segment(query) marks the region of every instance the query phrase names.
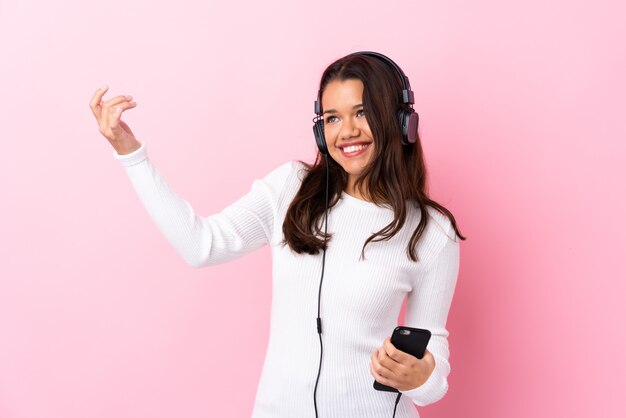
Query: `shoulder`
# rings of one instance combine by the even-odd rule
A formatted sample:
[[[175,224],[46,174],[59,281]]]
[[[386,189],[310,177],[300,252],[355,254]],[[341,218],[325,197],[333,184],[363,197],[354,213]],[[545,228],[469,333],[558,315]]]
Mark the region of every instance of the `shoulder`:
[[[445,237],[455,240],[456,236],[452,223],[449,217],[435,208],[431,206],[427,206],[427,209],[429,217],[429,226],[433,230],[432,233]]]
[[[284,163],[275,168],[268,173],[263,179],[265,181],[273,184],[278,183],[285,183],[287,179],[296,176],[302,178],[307,171],[307,167],[300,161],[296,160],[292,160]]]
[[[302,162],[295,160],[291,160],[279,165],[254,182],[257,186],[261,186],[264,190],[270,194],[273,201],[280,201],[293,194],[293,190],[297,190],[302,181],[306,173],[306,167]]]
[[[278,166],[273,169],[262,178],[262,181],[267,184],[276,186],[279,185],[284,184],[287,179],[290,175],[293,170],[293,161],[288,161]]]
[[[445,252],[454,255],[454,252],[458,252],[459,243],[456,234],[456,232],[449,217],[435,208],[427,205],[428,220],[422,236],[417,245],[418,253],[424,262],[421,263],[422,267],[430,266],[434,260],[439,259]]]
[[[429,238],[433,238],[449,236],[454,239],[454,234],[450,234],[450,231],[455,232],[451,221],[448,216],[432,206],[426,204],[427,222],[424,232],[424,234],[429,236]],[[411,216],[414,221],[411,223],[411,227],[415,228],[422,218],[422,214],[419,205],[413,201],[407,204],[407,208]]]
[[[293,173],[297,176],[297,178],[300,182],[305,178],[309,171],[310,166],[299,160],[293,160],[291,161]]]

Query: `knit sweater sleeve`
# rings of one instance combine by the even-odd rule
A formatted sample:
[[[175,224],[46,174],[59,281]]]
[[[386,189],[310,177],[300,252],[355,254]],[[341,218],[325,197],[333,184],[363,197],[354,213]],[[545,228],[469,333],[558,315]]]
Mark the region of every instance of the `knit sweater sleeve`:
[[[221,212],[208,216],[201,216],[196,213],[190,203],[177,195],[169,186],[148,157],[146,144],[142,141],[140,148],[128,154],[121,155],[113,151],[114,158],[122,164],[141,202],[160,231],[173,246],[180,256],[191,266],[197,268],[226,262],[248,253],[270,242],[272,238],[277,211],[277,202],[282,189],[291,172],[292,161],[281,165],[263,178],[254,181],[249,192],[225,208]],[[217,181],[214,193],[219,193]]]
[[[416,282],[416,286],[409,294],[406,305],[406,313],[405,322],[407,326],[429,329],[431,333],[431,338],[426,349],[432,353],[435,360],[434,370],[427,380],[419,387],[401,392],[419,406],[425,406],[441,399],[446,393],[448,389],[448,383],[447,378],[450,372],[448,336],[446,325],[447,319],[457,280],[459,268],[460,247],[453,227],[448,220],[447,237],[442,233],[443,242],[440,249],[427,263],[424,269],[424,273]]]

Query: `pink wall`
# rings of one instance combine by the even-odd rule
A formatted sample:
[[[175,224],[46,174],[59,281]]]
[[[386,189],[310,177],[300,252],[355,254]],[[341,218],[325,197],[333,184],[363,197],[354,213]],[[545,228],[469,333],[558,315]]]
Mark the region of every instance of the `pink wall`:
[[[467,240],[463,243],[460,276],[448,323],[452,367],[449,392],[442,401],[419,410],[423,417],[507,418],[550,417],[622,417],[626,369],[623,326],[626,270],[623,261],[626,205],[625,50],[622,2],[375,1],[253,2],[246,4],[184,0],[166,5],[147,1],[112,0],[108,2],[5,0],[0,5],[0,191],[0,418],[249,417],[267,343],[270,302],[270,260],[267,248],[222,266],[196,270],[184,263],[152,224],[106,140],[100,135],[87,103],[98,86],[110,85],[108,96],[131,93],[139,105],[123,116],[139,139],[148,143],[151,159],[175,190],[204,215],[214,213],[247,191],[252,181],[286,160],[314,157],[311,119],[319,75],[333,59],[358,50],[376,50],[392,57],[410,77],[422,123],[420,130],[429,166],[432,196],[453,211]],[[234,344],[241,324],[253,330],[248,348]]]

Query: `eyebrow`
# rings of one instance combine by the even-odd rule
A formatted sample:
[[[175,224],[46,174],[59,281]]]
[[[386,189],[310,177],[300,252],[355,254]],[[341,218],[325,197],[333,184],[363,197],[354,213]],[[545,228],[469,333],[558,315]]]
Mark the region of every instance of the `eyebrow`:
[[[334,109],[331,109],[324,111],[323,114],[330,113],[339,113]],[[357,104],[352,107],[354,109],[358,108],[363,106],[362,102],[361,104]]]

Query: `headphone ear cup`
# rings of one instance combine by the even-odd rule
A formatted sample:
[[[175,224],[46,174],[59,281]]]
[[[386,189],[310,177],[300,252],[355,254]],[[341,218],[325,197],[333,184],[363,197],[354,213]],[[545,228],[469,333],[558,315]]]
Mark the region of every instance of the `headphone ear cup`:
[[[419,115],[412,109],[402,109],[398,110],[397,115],[401,130],[402,136],[401,140],[403,145],[409,145],[415,143],[417,140],[417,134],[419,119]]]
[[[319,150],[323,155],[327,155],[328,151],[324,133],[324,124],[323,120],[319,120],[314,123],[313,127],[313,131],[316,143]]]

